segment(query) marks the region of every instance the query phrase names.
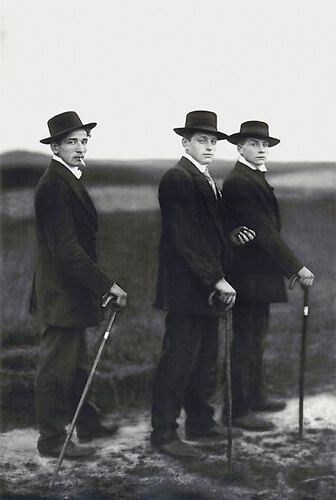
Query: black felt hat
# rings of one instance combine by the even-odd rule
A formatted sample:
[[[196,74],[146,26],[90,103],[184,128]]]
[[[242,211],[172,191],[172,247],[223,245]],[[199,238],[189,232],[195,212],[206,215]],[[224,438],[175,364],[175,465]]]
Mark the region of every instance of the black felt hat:
[[[88,124],[83,124],[76,112],[72,111],[69,111],[56,115],[47,121],[50,134],[50,137],[40,140],[41,143],[46,144],[50,144],[54,141],[74,130],[80,129],[84,129],[89,130],[93,129],[97,124],[96,122],[86,123]]]
[[[218,140],[222,140],[227,139],[228,135],[217,130],[217,116],[214,112],[208,111],[198,110],[189,112],[186,116],[185,126],[180,128],[176,128],[172,129],[180,136],[185,136],[185,132],[192,131],[201,131],[213,134],[217,136]]]
[[[240,132],[230,135],[227,140],[231,143],[236,145],[240,143],[240,139],[251,138],[264,139],[268,141],[270,147],[277,145],[280,141],[279,139],[275,138],[269,136],[269,127],[267,123],[259,121],[247,121],[242,123],[240,128]]]

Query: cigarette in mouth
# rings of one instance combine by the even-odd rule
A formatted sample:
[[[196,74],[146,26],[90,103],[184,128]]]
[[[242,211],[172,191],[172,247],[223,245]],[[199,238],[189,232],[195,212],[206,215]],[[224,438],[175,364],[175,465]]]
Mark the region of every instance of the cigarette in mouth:
[[[84,167],[85,166],[85,162],[84,162],[83,158],[80,158],[81,163]]]

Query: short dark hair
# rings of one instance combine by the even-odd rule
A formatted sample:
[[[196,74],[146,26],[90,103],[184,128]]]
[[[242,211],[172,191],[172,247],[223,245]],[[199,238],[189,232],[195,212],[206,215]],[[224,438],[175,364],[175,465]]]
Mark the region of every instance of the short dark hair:
[[[197,133],[201,133],[203,132],[205,134],[216,135],[214,136],[218,137],[216,133],[214,132],[199,129],[191,130],[193,129],[189,129],[183,132],[183,137],[189,141],[191,140],[193,136]]]
[[[53,143],[60,145],[63,139],[69,135],[72,131],[71,131],[64,134],[63,134],[52,140],[52,144]],[[86,127],[82,127],[74,130],[80,130],[84,129],[86,132],[88,137],[91,137],[91,129],[85,128]]]
[[[247,140],[251,139],[264,140],[268,142],[267,138],[264,138],[256,136],[256,137],[251,136],[247,136],[245,137],[239,138],[237,145],[239,145],[243,146],[247,141]]]
[[[186,140],[190,141],[195,134],[196,132],[197,134],[197,130],[187,130],[183,132],[183,136]]]

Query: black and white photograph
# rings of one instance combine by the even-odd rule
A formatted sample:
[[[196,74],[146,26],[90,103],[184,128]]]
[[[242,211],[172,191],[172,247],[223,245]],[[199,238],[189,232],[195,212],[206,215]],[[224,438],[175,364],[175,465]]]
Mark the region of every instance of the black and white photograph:
[[[336,77],[335,3],[331,0],[207,0],[2,0],[0,8],[1,54],[0,227],[0,361],[0,500],[333,500],[336,495],[336,166],[335,141]]]

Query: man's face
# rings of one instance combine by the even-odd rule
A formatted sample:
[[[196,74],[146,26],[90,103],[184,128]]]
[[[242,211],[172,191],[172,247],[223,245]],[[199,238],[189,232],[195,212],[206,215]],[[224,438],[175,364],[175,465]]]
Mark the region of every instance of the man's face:
[[[212,162],[214,158],[214,155],[216,150],[217,138],[215,135],[202,132],[196,132],[190,140],[184,138],[182,142],[186,152],[202,165],[206,165]]]
[[[82,129],[77,129],[77,130],[70,132],[67,136],[62,139],[60,144],[54,143],[52,145],[52,151],[64,161],[69,165],[73,167],[79,167],[83,166],[81,159],[84,159],[87,150],[88,136],[86,130]]]
[[[241,156],[246,160],[256,166],[262,165],[266,162],[268,154],[268,144],[267,140],[254,138],[247,138],[244,144],[239,144],[237,149]]]

